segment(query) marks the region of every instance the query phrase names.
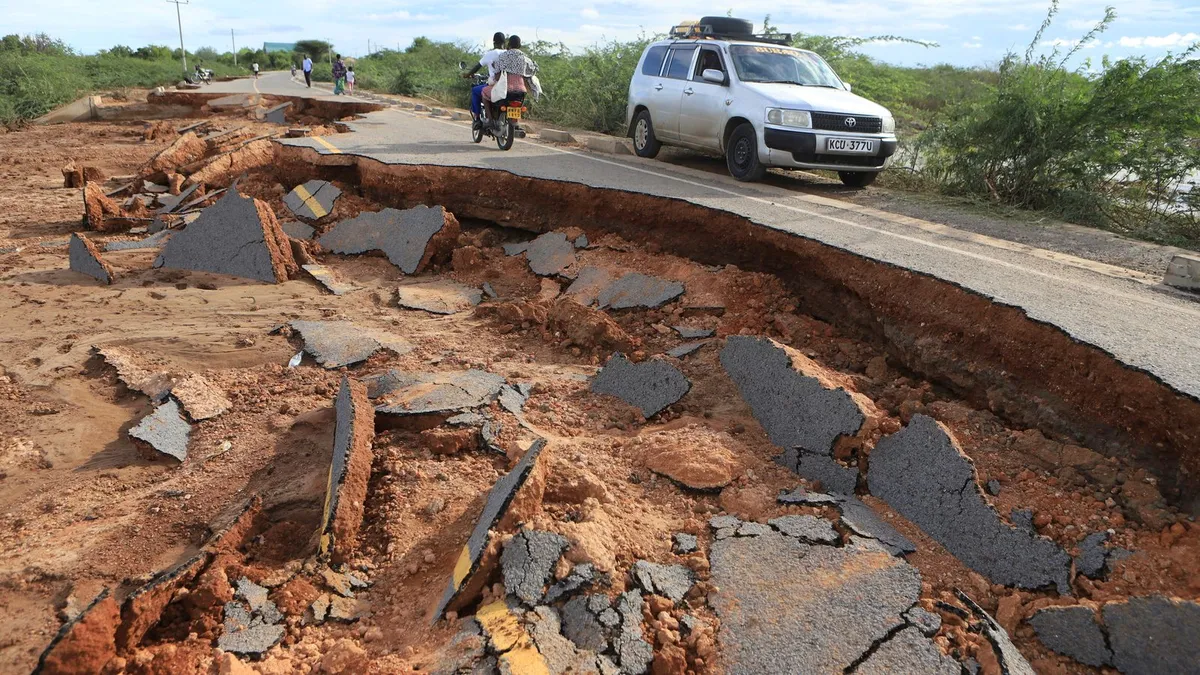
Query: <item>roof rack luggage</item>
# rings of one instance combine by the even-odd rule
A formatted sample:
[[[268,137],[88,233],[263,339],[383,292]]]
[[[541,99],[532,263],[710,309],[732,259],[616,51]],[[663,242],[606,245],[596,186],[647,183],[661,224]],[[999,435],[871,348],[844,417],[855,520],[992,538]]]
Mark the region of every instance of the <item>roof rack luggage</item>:
[[[670,37],[678,39],[721,39],[760,42],[783,45],[791,45],[792,35],[783,33],[761,34],[753,34],[753,22],[729,17],[704,17],[697,21],[685,21],[673,27],[669,33]]]

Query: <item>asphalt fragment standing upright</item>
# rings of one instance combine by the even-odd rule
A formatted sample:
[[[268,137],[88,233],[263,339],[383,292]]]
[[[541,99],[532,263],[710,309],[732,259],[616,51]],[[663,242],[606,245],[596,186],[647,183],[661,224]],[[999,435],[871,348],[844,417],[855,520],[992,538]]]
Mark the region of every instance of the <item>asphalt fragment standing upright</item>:
[[[357,544],[357,537],[361,525],[373,458],[372,447],[374,436],[374,410],[367,396],[366,385],[343,376],[335,402],[336,421],[334,435],[334,444],[329,474],[319,542],[320,552],[338,561],[344,560]]]
[[[174,458],[182,462],[186,460],[191,427],[181,413],[179,404],[174,399],[169,399],[144,418],[128,432],[130,436],[146,443],[156,451]]]
[[[112,284],[115,279],[115,273],[109,264],[103,259],[94,243],[77,233],[72,233],[68,249],[70,269],[92,277],[106,284]]]

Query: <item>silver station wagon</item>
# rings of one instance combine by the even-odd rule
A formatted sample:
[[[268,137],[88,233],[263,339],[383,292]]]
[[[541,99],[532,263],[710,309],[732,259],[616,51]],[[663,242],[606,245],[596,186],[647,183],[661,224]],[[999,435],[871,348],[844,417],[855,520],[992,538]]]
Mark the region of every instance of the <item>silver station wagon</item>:
[[[751,22],[725,17],[709,17],[673,28],[670,38],[650,44],[643,53],[630,84],[627,115],[629,133],[638,156],[654,158],[664,144],[723,154],[731,176],[746,182],[761,179],[768,167],[836,170],[844,184],[859,188],[871,184],[897,149],[894,119],[887,109],[853,93],[822,58],[813,52],[789,47],[790,35],[753,35]]]

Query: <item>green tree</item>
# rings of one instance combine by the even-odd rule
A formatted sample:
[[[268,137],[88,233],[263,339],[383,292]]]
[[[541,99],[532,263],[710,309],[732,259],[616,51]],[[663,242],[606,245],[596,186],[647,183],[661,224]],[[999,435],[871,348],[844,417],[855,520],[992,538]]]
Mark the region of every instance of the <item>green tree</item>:
[[[305,54],[315,61],[319,61],[326,57],[332,49],[332,45],[325,40],[299,40],[295,45],[295,52],[298,54]]]

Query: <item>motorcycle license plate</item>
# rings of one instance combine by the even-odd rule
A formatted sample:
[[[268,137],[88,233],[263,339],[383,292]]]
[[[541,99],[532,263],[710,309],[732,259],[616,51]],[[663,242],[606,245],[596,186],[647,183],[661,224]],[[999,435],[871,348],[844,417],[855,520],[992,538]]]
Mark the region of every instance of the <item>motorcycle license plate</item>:
[[[871,140],[848,138],[826,138],[826,153],[853,154],[875,154],[876,150],[875,140]]]
[[[507,110],[507,118],[519,120],[522,116],[522,112],[521,108],[517,107],[509,107]]]

